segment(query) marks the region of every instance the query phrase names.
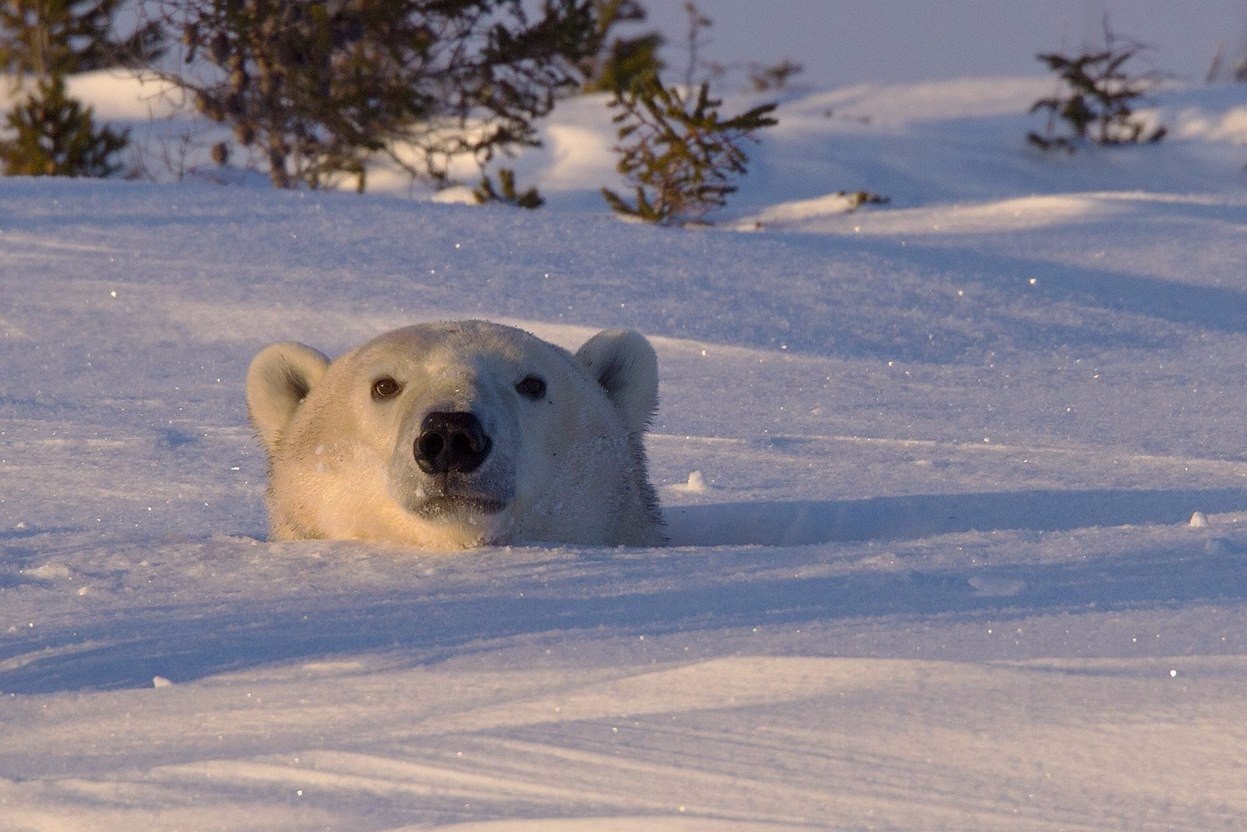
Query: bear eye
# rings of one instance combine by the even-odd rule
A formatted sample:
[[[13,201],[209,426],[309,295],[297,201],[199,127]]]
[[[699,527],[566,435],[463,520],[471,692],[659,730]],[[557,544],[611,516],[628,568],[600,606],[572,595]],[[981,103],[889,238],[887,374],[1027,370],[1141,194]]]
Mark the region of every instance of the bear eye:
[[[538,376],[534,375],[529,375],[515,385],[515,388],[520,395],[528,399],[535,401],[544,397],[547,387],[546,382]]]
[[[383,401],[397,396],[403,389],[402,384],[393,378],[388,376],[384,376],[374,380],[371,389],[371,395],[374,401]]]

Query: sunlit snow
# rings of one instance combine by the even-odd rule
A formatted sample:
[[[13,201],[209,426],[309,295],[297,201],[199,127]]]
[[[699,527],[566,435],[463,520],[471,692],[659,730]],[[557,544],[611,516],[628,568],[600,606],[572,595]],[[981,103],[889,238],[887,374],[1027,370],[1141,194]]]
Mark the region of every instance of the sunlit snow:
[[[715,229],[661,230],[615,220],[599,200],[614,135],[601,99],[577,101],[546,125],[547,147],[514,160],[522,185],[537,184],[550,201],[540,212],[432,204],[395,179],[379,194],[279,193],[244,175],[217,186],[197,147],[150,183],[0,179],[0,829],[463,830],[1239,830],[1247,813],[1247,273],[1247,105],[1242,88],[1178,88],[1159,96],[1154,115],[1172,126],[1161,145],[1046,157],[1025,145],[1029,103],[1046,82],[985,80],[812,92],[787,99]],[[603,326],[633,326],[650,335],[660,355],[661,405],[647,446],[673,543],[657,550],[529,546],[420,553],[351,542],[266,543],[262,465],[241,401],[247,361],[266,342],[297,338],[334,354],[402,323],[467,316],[511,322],[569,347]],[[147,130],[133,88],[96,79],[75,88],[156,148],[179,122]],[[830,194],[859,189],[892,199],[850,212]]]

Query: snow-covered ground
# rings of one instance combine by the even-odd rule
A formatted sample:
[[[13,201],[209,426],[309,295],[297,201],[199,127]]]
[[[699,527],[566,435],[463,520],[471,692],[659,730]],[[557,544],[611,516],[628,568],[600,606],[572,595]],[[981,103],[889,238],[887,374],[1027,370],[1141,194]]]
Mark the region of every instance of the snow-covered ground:
[[[546,129],[547,148],[514,161],[522,183],[540,185],[550,205],[537,213],[371,196],[166,183],[0,180],[0,830],[371,830],[1242,830],[1247,807],[1247,93],[1243,87],[1173,89],[1159,100],[1171,136],[1159,145],[1046,157],[1025,146],[1029,102],[1051,89],[1043,80],[990,79],[899,87],[854,87],[793,96],[753,154],[752,172],[715,229],[665,230],[616,221],[596,193],[611,177],[611,126],[599,100],[569,102]],[[673,539],[665,549],[606,549],[536,546],[435,554],[344,542],[265,543],[262,458],[245,420],[241,383],[249,357],[267,341],[296,338],[334,354],[400,323],[463,316],[505,320],[572,347],[600,326],[634,326],[652,336],[660,355],[662,403],[648,447]],[[838,190],[886,194],[892,203],[846,214]],[[125,100],[97,94],[97,112],[125,117]]]

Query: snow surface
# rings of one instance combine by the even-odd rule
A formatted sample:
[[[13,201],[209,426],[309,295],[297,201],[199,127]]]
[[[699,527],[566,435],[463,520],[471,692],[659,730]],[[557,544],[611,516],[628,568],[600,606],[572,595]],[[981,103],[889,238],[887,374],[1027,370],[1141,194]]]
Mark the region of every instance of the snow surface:
[[[988,79],[901,87],[858,87],[794,96],[755,153],[752,172],[716,229],[658,230],[612,219],[595,193],[609,172],[610,123],[597,98],[571,103],[547,127],[548,147],[514,161],[522,182],[540,184],[551,203],[539,213],[329,193],[275,193],[263,188],[8,179],[0,190],[0,830],[804,830],[1241,830],[1247,813],[1247,274],[1247,102],[1242,87],[1174,89],[1158,105],[1172,136],[1156,146],[1045,158],[1022,141],[1038,81]],[[502,319],[572,347],[603,326],[635,326],[652,336],[661,359],[661,406],[648,447],[673,541],[659,550],[528,546],[441,554],[346,542],[265,543],[262,458],[245,420],[241,384],[248,359],[266,342],[293,337],[335,354],[389,327],[460,315]],[[864,188],[893,199],[847,214],[836,193]]]

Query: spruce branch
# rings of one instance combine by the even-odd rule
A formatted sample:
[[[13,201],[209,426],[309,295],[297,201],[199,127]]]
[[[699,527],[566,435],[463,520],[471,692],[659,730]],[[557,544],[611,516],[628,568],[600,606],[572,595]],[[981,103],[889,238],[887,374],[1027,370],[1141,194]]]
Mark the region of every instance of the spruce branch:
[[[746,173],[748,158],[741,145],[746,140],[754,140],[755,131],[778,123],[771,115],[777,106],[770,102],[731,117],[720,115],[721,100],[710,97],[708,84],[702,83],[692,97],[678,88],[666,87],[657,76],[651,75],[639,80],[629,91],[617,94],[611,101],[617,132],[618,170],[633,189],[633,202],[605,187],[601,194],[616,213],[650,222],[672,225],[698,221],[711,211],[726,204],[726,197],[737,190],[731,179]]]

